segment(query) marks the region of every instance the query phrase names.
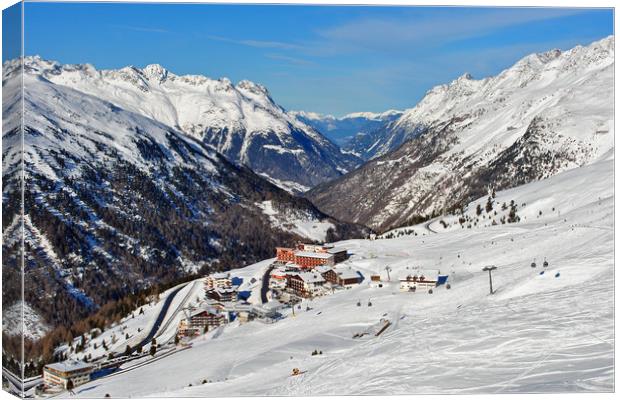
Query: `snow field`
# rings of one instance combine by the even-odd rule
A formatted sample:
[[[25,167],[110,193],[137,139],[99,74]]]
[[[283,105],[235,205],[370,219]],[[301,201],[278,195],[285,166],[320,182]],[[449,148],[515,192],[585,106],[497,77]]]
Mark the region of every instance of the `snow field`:
[[[454,393],[613,391],[613,263],[612,198],[595,204],[572,194],[584,192],[578,186],[566,187],[567,176],[547,179],[548,193],[562,193],[566,208],[560,217],[549,215],[545,220],[484,227],[389,239],[340,241],[354,255],[346,262],[362,272],[367,279],[357,287],[302,303],[302,309],[275,324],[266,325],[256,321],[238,326],[229,326],[193,341],[192,348],[132,371],[86,385],[77,394],[85,396],[193,396]],[[416,266],[439,269],[450,276],[451,289],[437,287],[433,294],[398,292],[397,277]],[[605,166],[579,170],[593,183],[589,196],[603,197],[611,184],[611,170]],[[534,183],[508,193],[500,192],[497,197],[512,196],[518,202],[532,202],[534,194],[545,196]],[[385,265],[390,265],[392,282],[382,289],[368,286],[369,273],[379,273],[386,279]],[[375,332],[383,317],[393,323],[379,338],[369,334],[354,340],[355,333]],[[499,266],[493,273],[494,295],[489,295],[488,274],[480,269],[489,263]],[[250,275],[258,276],[268,261],[247,268]],[[298,377],[289,377],[293,367],[307,372]],[[548,258],[550,265],[541,276],[543,256]],[[536,269],[529,266],[535,256],[539,261]],[[315,348],[324,354],[310,355]]]

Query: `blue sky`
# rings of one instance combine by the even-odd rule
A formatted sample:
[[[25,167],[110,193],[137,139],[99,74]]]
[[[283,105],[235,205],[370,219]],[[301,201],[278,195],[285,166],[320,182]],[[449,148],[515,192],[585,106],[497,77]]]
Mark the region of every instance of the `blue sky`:
[[[216,78],[225,76],[234,81],[249,79],[267,86],[276,102],[288,109],[300,109],[338,115],[356,111],[377,111],[414,106],[432,86],[447,82],[468,71],[476,78],[495,74],[529,53],[557,48],[566,49],[605,37],[613,33],[613,11],[608,9],[494,8],[341,6],[203,5],[199,4],[25,3],[25,52],[64,63],[92,63],[98,68],[117,68],[129,65],[142,66],[157,62],[177,74],[202,74]]]
[[[21,11],[22,7],[21,3],[17,3],[2,10],[2,46],[3,60],[12,59],[18,57],[21,52],[21,37],[22,29],[21,24],[22,20]]]

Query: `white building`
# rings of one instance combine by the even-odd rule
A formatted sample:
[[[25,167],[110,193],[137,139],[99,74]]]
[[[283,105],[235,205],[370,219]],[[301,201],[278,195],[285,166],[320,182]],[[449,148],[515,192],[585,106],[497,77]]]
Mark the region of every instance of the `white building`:
[[[321,245],[309,244],[299,243],[297,247],[299,251],[300,250],[308,252],[326,252],[330,249],[332,249],[335,247],[332,245],[325,245],[327,244]]]
[[[281,316],[280,311],[285,305],[276,300],[270,300],[270,301],[261,305],[257,305],[253,307],[253,313],[259,321],[267,323],[272,323],[277,321]]]
[[[229,273],[223,272],[215,273],[208,276],[205,281],[205,285],[207,289],[222,288],[229,288],[232,284],[231,278]]]
[[[287,277],[289,273],[293,273],[290,271],[285,266],[281,266],[273,269],[270,276],[269,286],[272,288],[281,289],[285,288],[287,284]]]
[[[69,380],[71,380],[74,387],[81,385],[90,381],[90,375],[95,366],[86,362],[74,360],[69,360],[61,362],[46,365],[43,370],[43,381],[46,386],[61,386],[66,388]]]
[[[287,286],[293,293],[303,297],[311,297],[324,293],[324,288],[325,280],[321,274],[316,272],[302,272],[288,275]]]
[[[400,278],[400,291],[427,291],[437,286],[439,271],[437,270],[413,270]]]

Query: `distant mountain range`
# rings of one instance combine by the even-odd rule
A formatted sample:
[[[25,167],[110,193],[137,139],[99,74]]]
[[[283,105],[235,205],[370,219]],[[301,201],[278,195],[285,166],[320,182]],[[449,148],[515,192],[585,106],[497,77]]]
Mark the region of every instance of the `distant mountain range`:
[[[418,104],[374,133],[382,146],[408,138],[395,151],[385,152],[351,173],[313,188],[306,196],[321,209],[343,220],[361,223],[381,230],[406,224],[420,215],[428,215],[460,207],[472,199],[482,196],[493,188],[498,190],[545,178],[562,171],[588,164],[598,159],[613,156],[614,126],[614,37],[609,37],[585,47],[579,46],[567,51],[556,50],[527,56],[496,76],[475,80],[467,73],[452,82],[432,88]]]
[[[145,116],[210,145],[233,162],[244,165],[283,188],[298,192],[304,191],[317,184],[337,177],[357,166],[362,161],[354,155],[341,152],[339,148],[315,129],[289,114],[281,107],[275,103],[264,86],[245,80],[234,84],[226,78],[214,79],[199,75],[178,76],[157,64],[139,68],[131,66],[115,70],[97,70],[91,65],[63,65],[34,56],[25,58],[25,69],[28,74],[38,75],[55,84],[69,87],[109,102],[124,110]]]
[[[382,134],[390,123],[402,116],[403,112],[396,110],[389,110],[382,113],[362,112],[352,113],[339,118],[329,115],[322,115],[317,113],[300,111],[288,112],[306,124],[311,126],[341,146],[344,152],[357,156],[364,160],[372,158],[394,149],[404,142],[405,138],[400,141],[395,139],[389,144],[380,143]]]

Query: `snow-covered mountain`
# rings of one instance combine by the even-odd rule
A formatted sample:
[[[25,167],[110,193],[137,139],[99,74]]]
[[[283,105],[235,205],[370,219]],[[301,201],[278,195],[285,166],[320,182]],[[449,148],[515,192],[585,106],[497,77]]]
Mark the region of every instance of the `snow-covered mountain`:
[[[302,191],[319,183],[338,177],[358,164],[360,160],[350,154],[342,153],[338,147],[312,128],[290,115],[272,100],[268,91],[264,86],[245,80],[234,84],[226,78],[216,80],[200,75],[190,75],[178,76],[159,65],[148,65],[144,69],[131,66],[116,70],[97,70],[91,65],[63,65],[34,56],[25,58],[25,70],[30,74],[37,74],[56,84],[67,86],[109,102],[122,109],[146,116],[211,145],[232,161],[248,166],[256,172],[269,178],[275,183],[287,189]]]
[[[476,81],[467,73],[450,83],[432,88],[417,106],[408,110],[383,133],[385,142],[396,135],[409,134],[416,136],[396,150],[369,162],[362,167],[334,181],[321,185],[310,191],[308,197],[321,209],[344,220],[359,222],[383,229],[404,224],[413,218],[460,206],[473,198],[484,195],[491,188],[502,189],[545,178],[565,170],[582,166],[607,156],[613,151],[613,99],[614,37],[608,37],[584,47],[579,46],[567,51],[554,50],[544,53],[527,56],[496,76]]]
[[[108,301],[153,284],[168,282],[201,270],[235,268],[271,256],[275,246],[300,240],[323,240],[362,234],[361,227],[341,223],[320,212],[307,200],[295,197],[242,166],[233,163],[199,138],[194,138],[174,127],[90,94],[49,80],[55,70],[35,71],[30,63],[24,76],[24,119],[23,156],[25,180],[24,197],[25,217],[20,219],[22,140],[19,121],[13,112],[22,109],[20,64],[14,60],[3,65],[3,186],[3,254],[4,304],[8,307],[21,297],[19,249],[23,232],[26,249],[26,304],[41,315],[43,321],[53,326],[71,323]],[[59,66],[57,80],[68,71]],[[118,90],[117,96],[126,96],[131,90]],[[79,67],[75,74],[80,77],[86,67]],[[276,225],[274,215],[281,216]]]
[[[386,125],[398,119],[404,112],[396,110],[389,110],[383,113],[361,112],[348,114],[340,118],[337,118],[331,115],[324,115],[312,112],[296,111],[288,112],[299,120],[312,127],[340,145],[345,152],[358,156],[365,160],[374,157],[381,151],[378,145],[372,146],[376,141],[377,132],[383,132]],[[389,146],[384,148],[394,149],[397,145],[390,148]]]
[[[121,366],[120,371],[76,388],[76,397],[167,397],[370,395],[608,392],[614,391],[614,213],[613,160],[603,160],[509,190],[497,192],[490,212],[485,211],[480,220],[500,220],[493,212],[504,203],[518,204],[519,223],[480,224],[460,228],[457,216],[444,216],[449,226],[444,229],[439,221],[406,228],[417,233],[389,239],[342,241],[334,245],[349,249],[352,257],[345,264],[363,273],[363,283],[302,302],[293,315],[289,307],[281,311],[286,317],[273,324],[233,322],[191,339],[191,346],[171,346],[158,350],[167,355]],[[130,312],[121,323],[88,342],[86,353],[104,357],[100,342],[116,335],[122,350],[125,331],[136,335],[136,327],[150,325],[158,305],[153,305],[133,319]],[[433,291],[401,292],[398,280],[418,268],[438,270],[448,276],[448,285],[436,287]],[[266,260],[231,273],[250,283],[251,302],[260,304],[259,281],[272,260]],[[475,217],[476,206],[487,201],[485,196],[465,206],[465,215]],[[489,277],[483,266],[496,265],[492,278],[494,294],[489,296]],[[370,275],[380,275],[382,287],[370,284]],[[167,343],[174,333],[164,332],[157,343]],[[300,376],[290,376],[294,367],[304,372]],[[391,324],[377,336],[386,319]],[[195,304],[195,296],[188,297]]]

